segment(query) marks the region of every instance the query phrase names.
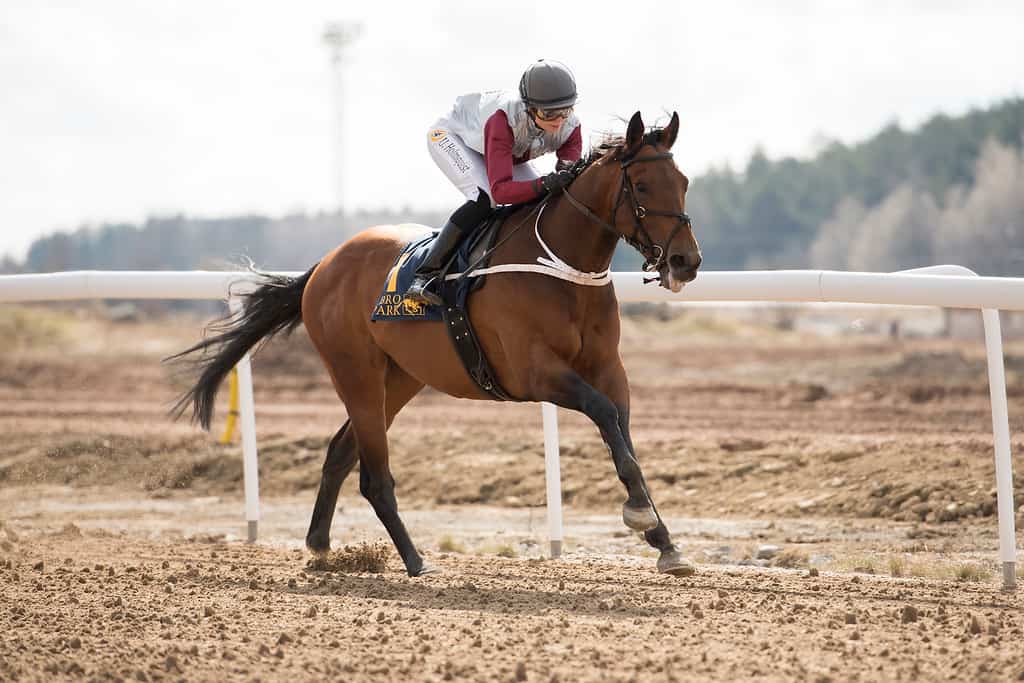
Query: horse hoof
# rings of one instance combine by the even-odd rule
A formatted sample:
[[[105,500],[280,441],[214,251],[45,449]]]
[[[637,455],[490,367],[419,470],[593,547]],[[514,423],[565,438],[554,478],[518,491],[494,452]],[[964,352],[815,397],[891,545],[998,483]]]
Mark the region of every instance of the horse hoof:
[[[627,527],[636,531],[646,531],[655,528],[659,522],[658,518],[652,506],[648,506],[644,508],[633,508],[624,503],[623,508],[623,519],[624,523]]]
[[[306,547],[315,557],[324,557],[330,552],[330,540],[329,535],[314,532],[308,535],[306,539]]]
[[[419,577],[438,574],[442,573],[442,569],[439,567],[428,563],[424,563],[419,570],[414,573],[410,573],[410,576]]]
[[[677,550],[671,550],[662,552],[657,563],[657,568],[660,573],[668,574],[681,577],[690,576],[694,574],[696,570],[695,566],[690,562]]]
[[[330,552],[330,544],[322,547],[315,547],[307,543],[307,549],[313,557],[321,559],[327,557]]]

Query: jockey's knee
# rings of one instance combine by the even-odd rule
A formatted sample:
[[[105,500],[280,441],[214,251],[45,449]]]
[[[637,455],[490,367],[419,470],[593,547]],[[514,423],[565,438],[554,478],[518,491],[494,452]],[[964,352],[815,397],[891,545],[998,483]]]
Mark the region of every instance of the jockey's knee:
[[[482,188],[478,187],[478,195],[475,201],[476,205],[480,208],[481,211],[490,211],[492,204],[489,194]]]
[[[464,230],[472,228],[477,225],[490,214],[492,208],[490,197],[482,188],[478,188],[479,193],[477,199],[468,201],[458,208],[451,217],[451,221]]]

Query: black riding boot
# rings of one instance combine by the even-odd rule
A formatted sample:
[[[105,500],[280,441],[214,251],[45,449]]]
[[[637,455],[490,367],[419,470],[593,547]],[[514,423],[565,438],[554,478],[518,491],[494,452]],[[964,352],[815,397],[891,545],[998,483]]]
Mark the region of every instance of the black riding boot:
[[[443,302],[438,293],[428,288],[433,284],[436,289],[439,283],[433,283],[461,239],[463,229],[458,225],[449,219],[431,245],[427,256],[417,269],[413,280],[403,298],[424,305],[428,304],[439,305]]]
[[[435,281],[441,270],[448,261],[459,242],[463,233],[473,229],[491,213],[490,196],[479,187],[478,199],[466,202],[453,213],[431,246],[427,256],[417,269],[412,282],[406,293],[404,298],[422,305],[430,304],[437,305],[443,304],[439,294],[430,288],[437,289],[439,284]]]

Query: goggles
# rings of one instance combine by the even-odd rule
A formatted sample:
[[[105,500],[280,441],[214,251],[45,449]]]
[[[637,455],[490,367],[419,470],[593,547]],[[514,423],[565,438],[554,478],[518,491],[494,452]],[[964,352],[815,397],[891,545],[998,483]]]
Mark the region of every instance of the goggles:
[[[538,119],[545,121],[553,121],[568,118],[572,113],[574,108],[572,106],[554,109],[544,109],[534,108],[534,112]]]

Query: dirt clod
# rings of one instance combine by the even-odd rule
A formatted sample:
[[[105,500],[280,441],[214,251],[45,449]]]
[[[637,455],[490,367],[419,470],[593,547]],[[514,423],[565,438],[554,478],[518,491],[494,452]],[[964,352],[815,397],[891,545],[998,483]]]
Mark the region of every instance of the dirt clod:
[[[357,545],[347,545],[342,549],[334,551],[322,556],[316,556],[307,561],[307,568],[313,571],[365,572],[379,573],[384,571],[387,565],[387,559],[391,551],[389,547],[383,543],[375,543],[363,542]]]

